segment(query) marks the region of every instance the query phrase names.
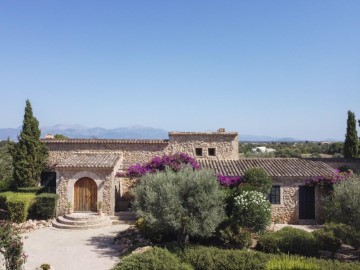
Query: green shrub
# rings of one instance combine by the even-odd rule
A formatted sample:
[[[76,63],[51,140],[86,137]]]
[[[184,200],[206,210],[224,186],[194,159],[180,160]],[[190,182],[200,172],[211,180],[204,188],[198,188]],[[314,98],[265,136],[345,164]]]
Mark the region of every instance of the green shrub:
[[[277,257],[272,257],[266,265],[266,270],[321,270],[320,266],[304,257],[286,256],[275,256]]]
[[[269,224],[271,219],[271,205],[262,193],[257,191],[242,191],[240,195],[234,198],[234,205],[233,212],[230,218],[233,223],[241,227],[245,227],[251,230],[256,232],[265,230]]]
[[[139,254],[130,255],[122,258],[121,262],[116,265],[112,270],[192,270],[193,268],[189,265],[181,262],[177,256],[171,253],[166,249],[154,247],[151,249],[143,253]]]
[[[211,247],[196,246],[194,247],[189,247],[182,251],[178,253],[179,257],[185,262],[191,264],[195,270],[230,270],[234,269],[251,270],[265,269],[265,265],[269,259],[269,255],[257,252],[245,250],[225,250],[217,248]]]
[[[43,187],[41,186],[37,186],[35,187],[21,187],[17,188],[17,192],[22,193],[36,193],[40,191]]]
[[[7,204],[6,206],[7,197],[13,192],[3,192],[5,193],[0,193],[0,209],[7,210]]]
[[[6,192],[0,194],[0,205],[3,206],[5,205],[4,209],[8,212],[8,217],[11,221],[20,223],[26,221],[26,220],[28,216],[29,209],[32,205],[34,201],[35,195],[36,194],[26,193],[22,193]]]
[[[10,185],[8,181],[0,180],[0,192],[5,192],[9,190],[10,189]]]
[[[247,170],[246,170],[243,177],[243,181],[245,184],[246,190],[250,190],[249,189],[258,191],[262,193],[266,196],[269,194],[272,186],[272,179],[263,168],[251,168]]]
[[[340,248],[341,244],[341,240],[335,236],[334,232],[322,228],[312,232],[315,237],[318,248],[317,249],[330,251],[334,253]]]
[[[325,216],[328,221],[339,223],[344,223],[354,227],[358,230],[360,230],[360,175],[353,175],[345,180],[333,186],[333,191],[331,195],[323,199],[324,211]]]
[[[214,233],[216,228],[225,216],[224,211],[223,192],[217,182],[216,178],[212,170],[198,170],[194,171],[191,167],[186,167],[175,173],[172,169],[166,169],[165,171],[152,174],[147,174],[141,178],[140,184],[135,187],[134,191],[135,199],[133,204],[139,217],[142,217],[147,227],[153,233],[164,236],[171,236],[178,239],[179,243],[185,243],[189,236],[202,237],[209,237]]]
[[[0,252],[3,256],[5,260],[5,269],[18,270],[23,269],[24,260],[23,245],[21,238],[18,231],[14,229],[14,228],[10,222],[0,220]]]
[[[251,244],[251,233],[247,230],[239,227],[235,227],[235,228],[229,225],[228,225],[224,227],[225,228],[219,230],[219,237],[224,246],[232,248],[240,248],[238,249],[248,248]]]
[[[34,218],[41,219],[47,219],[54,218],[56,214],[56,209],[58,198],[59,200],[59,195],[55,194],[43,193],[37,196],[36,195],[35,201],[32,208],[32,214]]]
[[[342,223],[328,223],[324,225],[322,229],[328,231],[333,232],[334,235],[344,243],[353,246],[357,250],[360,246],[360,232],[353,227]]]
[[[315,238],[313,234],[300,229],[293,228],[289,227],[286,227],[276,232],[271,232],[263,234],[258,240],[256,248],[261,251],[268,253],[282,253],[297,254],[307,256],[313,256],[317,254],[317,249],[316,242]]]

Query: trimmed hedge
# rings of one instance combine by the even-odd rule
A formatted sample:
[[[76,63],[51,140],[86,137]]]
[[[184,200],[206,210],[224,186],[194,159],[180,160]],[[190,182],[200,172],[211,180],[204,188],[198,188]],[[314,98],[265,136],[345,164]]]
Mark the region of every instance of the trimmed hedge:
[[[5,217],[13,222],[20,223],[26,221],[28,217],[32,218],[41,219],[47,219],[55,217],[56,206],[59,196],[55,194],[45,193],[36,196],[35,193],[21,192],[5,192],[0,194],[0,209],[7,211]]]
[[[268,253],[281,253],[296,254],[306,256],[313,256],[317,255],[317,247],[316,240],[313,234],[300,229],[290,227],[286,227],[276,232],[266,233],[261,236],[260,237],[257,244],[256,249]]]
[[[123,258],[112,270],[193,270],[193,268],[189,265],[181,262],[177,256],[171,253],[166,249],[165,249],[155,247],[145,252],[140,254],[129,255]]]
[[[192,247],[188,247],[183,251],[178,252],[178,256],[185,262],[191,264],[195,270],[229,270],[233,269],[252,270],[260,270],[265,269],[265,266],[270,257],[268,254],[257,252],[245,250],[226,250],[213,247],[196,246]]]
[[[17,191],[19,193],[36,193],[40,191],[43,187],[41,186],[38,186],[34,187],[21,187],[17,188],[16,192]]]
[[[43,193],[35,197],[35,203],[33,204],[32,215],[34,218],[41,219],[47,219],[54,218],[56,214],[56,208],[57,202],[59,198],[59,195],[55,194],[47,193]]]
[[[8,218],[13,222],[21,223],[26,221],[28,217],[29,210],[32,206],[34,202],[35,194],[27,193],[28,194],[24,193],[24,194],[20,193],[6,192],[5,210],[8,212]]]

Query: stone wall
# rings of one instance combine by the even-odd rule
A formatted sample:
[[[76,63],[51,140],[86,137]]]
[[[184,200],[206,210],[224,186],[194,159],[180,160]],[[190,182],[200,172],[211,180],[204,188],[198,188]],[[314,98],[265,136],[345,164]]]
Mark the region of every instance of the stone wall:
[[[169,133],[169,141],[163,141],[159,140],[156,142],[152,141],[139,143],[129,141],[128,143],[124,142],[101,142],[97,143],[92,140],[87,143],[85,139],[80,142],[53,140],[49,139],[45,141],[49,149],[49,154],[48,165],[50,168],[66,158],[71,154],[84,152],[101,153],[113,153],[122,155],[123,159],[123,167],[127,168],[130,164],[148,162],[153,156],[160,156],[164,154],[173,154],[178,152],[182,152],[197,158],[201,158],[225,160],[238,159],[238,134],[234,132],[192,133],[178,132]],[[195,148],[203,148],[203,156],[199,157],[195,155]],[[208,148],[215,148],[216,156],[208,156]]]
[[[325,163],[335,169],[337,169],[342,166],[346,166],[348,167],[356,173],[360,173],[360,160],[359,158],[355,159],[351,159],[335,158],[311,158],[311,160],[324,162]]]
[[[203,133],[169,132],[169,145],[166,152],[170,153],[183,152],[197,158],[215,159],[224,160],[231,160],[238,159],[239,155],[238,150],[238,134],[234,132],[235,133],[225,133],[220,132],[208,133]],[[203,156],[200,157],[195,155],[195,148],[203,148]],[[215,148],[216,156],[208,156],[208,148]]]

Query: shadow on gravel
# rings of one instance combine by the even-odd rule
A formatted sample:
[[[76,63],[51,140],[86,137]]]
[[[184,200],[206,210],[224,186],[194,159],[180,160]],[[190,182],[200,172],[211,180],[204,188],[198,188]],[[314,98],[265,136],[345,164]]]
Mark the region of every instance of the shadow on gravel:
[[[119,257],[120,253],[119,248],[114,242],[114,236],[104,235],[97,235],[99,236],[94,236],[89,239],[87,245],[92,246],[94,247],[94,251],[100,256],[98,257]]]

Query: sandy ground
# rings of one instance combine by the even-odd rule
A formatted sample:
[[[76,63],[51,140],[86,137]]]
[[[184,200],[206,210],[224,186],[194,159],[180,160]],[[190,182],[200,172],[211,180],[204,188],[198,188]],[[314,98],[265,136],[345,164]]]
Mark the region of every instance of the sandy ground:
[[[64,230],[59,230],[52,228],[44,228],[29,233],[23,234],[25,252],[28,257],[25,266],[25,270],[34,270],[44,263],[50,264],[56,270],[79,270],[83,269],[90,270],[108,270],[112,268],[117,261],[119,255],[117,246],[113,244],[113,238],[119,232],[127,229],[130,225],[114,225],[108,228],[87,230],[70,231]]]

